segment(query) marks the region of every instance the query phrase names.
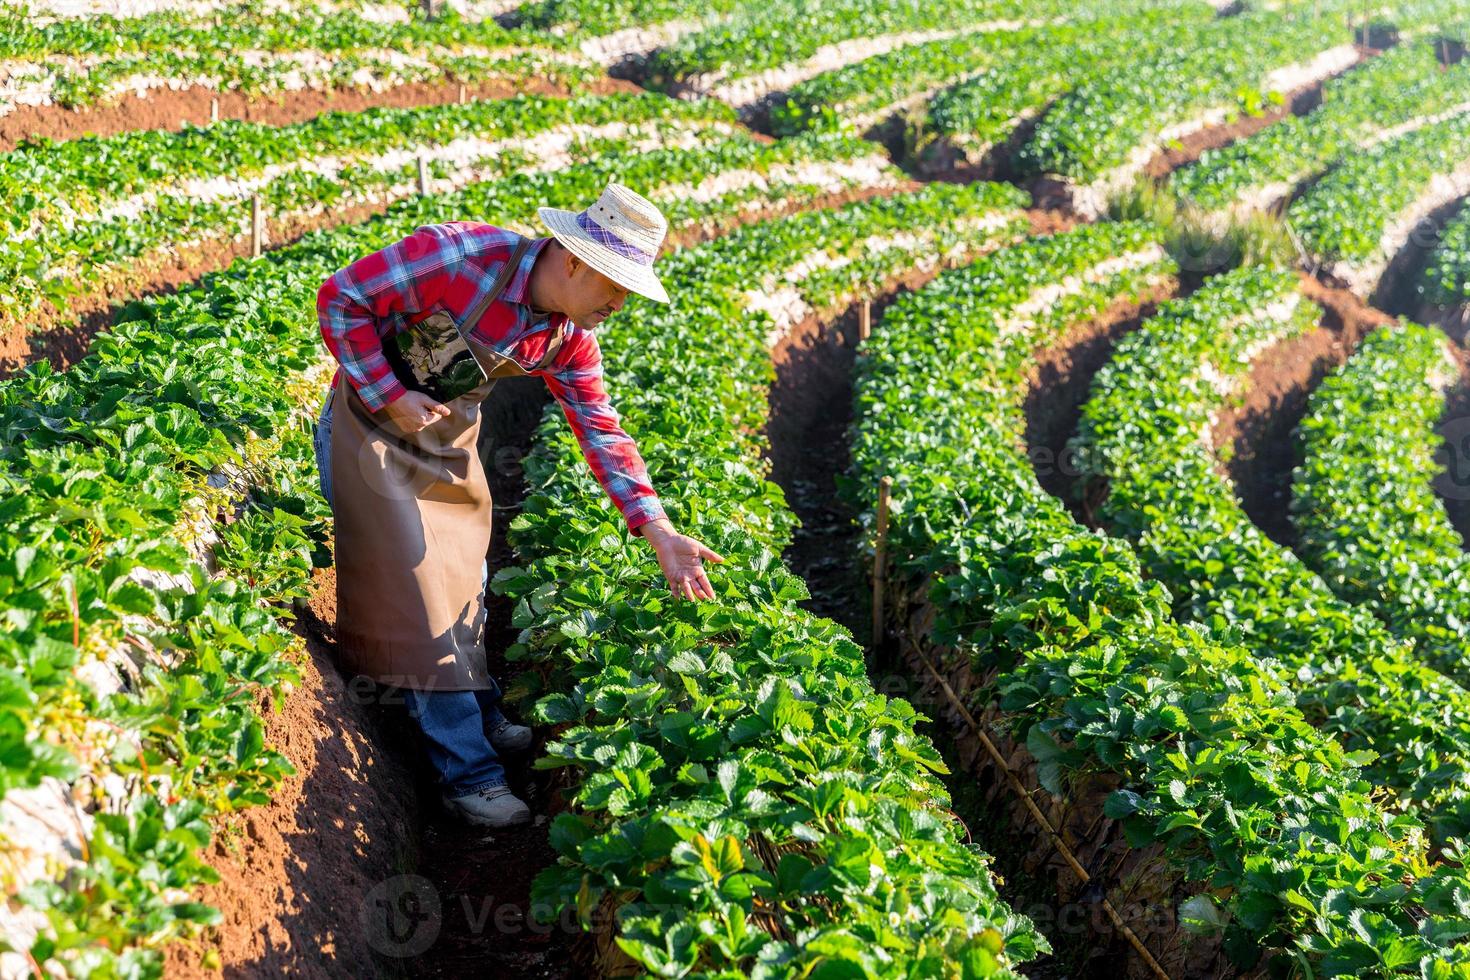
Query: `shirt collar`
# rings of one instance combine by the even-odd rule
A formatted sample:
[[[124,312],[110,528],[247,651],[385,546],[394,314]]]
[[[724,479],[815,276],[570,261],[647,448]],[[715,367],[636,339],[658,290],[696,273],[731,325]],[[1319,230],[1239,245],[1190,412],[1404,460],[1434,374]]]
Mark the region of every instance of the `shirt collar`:
[[[517,268],[502,293],[502,298],[509,302],[528,305],[528,289],[531,272],[535,262],[550,240],[550,236],[536,238],[523,255]]]

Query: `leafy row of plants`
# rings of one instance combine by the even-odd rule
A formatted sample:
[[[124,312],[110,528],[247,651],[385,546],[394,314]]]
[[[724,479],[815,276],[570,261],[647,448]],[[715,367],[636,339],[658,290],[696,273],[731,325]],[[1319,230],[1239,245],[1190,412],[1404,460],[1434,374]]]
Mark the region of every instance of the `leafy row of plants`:
[[[931,89],[951,87],[988,68],[1004,77],[1020,70],[1039,75],[1045,71],[1038,62],[1049,64],[1062,60],[1064,50],[1075,51],[1078,45],[1137,31],[1156,29],[1160,24],[1181,19],[1204,23],[1208,18],[1208,8],[1202,3],[1130,15],[1127,5],[1099,17],[1063,20],[1056,23],[971,34],[902,47],[803,81],[789,89],[771,111],[772,128],[781,135],[813,128],[838,128],[855,118],[874,118],[886,108]],[[918,105],[914,112],[921,115],[927,108]]]
[[[1434,487],[1441,479],[1440,438],[1435,431],[1446,408],[1446,390],[1460,378],[1442,331],[1406,322],[1370,334],[1340,370],[1327,378],[1313,394],[1299,430],[1302,464],[1295,470],[1291,508],[1302,557],[1343,599],[1370,607],[1396,635],[1411,640],[1442,672],[1470,678],[1470,558]]]
[[[1203,152],[1198,161],[1177,171],[1169,178],[1173,192],[1207,211],[1222,210],[1252,199],[1270,188],[1280,188],[1273,198],[1285,197],[1291,186],[1313,177],[1355,153],[1377,134],[1470,102],[1470,61],[1445,68],[1438,45],[1431,39],[1420,39],[1403,43],[1323,85],[1321,105],[1304,116],[1290,116],[1247,139]],[[1259,207],[1274,201],[1253,201]]]
[[[1213,13],[1206,4],[1185,4],[1144,13],[1116,22],[1109,21],[1057,26],[1046,44],[1014,51],[1012,57],[935,95],[923,124],[928,138],[943,138],[971,157],[982,157],[991,147],[1005,143],[1025,120],[1038,115],[1077,84],[1124,63],[1157,58],[1169,51],[1187,48],[1196,34],[1211,28]]]
[[[52,101],[71,108],[99,103],[125,88],[133,77],[192,80],[217,88],[259,93],[276,91],[303,78],[315,87],[330,88],[451,79],[469,82],[495,78],[543,77],[565,84],[583,84],[597,76],[591,66],[578,63],[564,41],[544,33],[504,29],[491,20],[469,20],[450,9],[434,19],[387,23],[364,18],[350,11],[325,12],[311,8],[290,12],[262,13],[242,4],[222,9],[215,23],[193,24],[168,19],[96,18],[62,20],[38,25],[24,9],[0,6],[0,52],[8,51],[7,83],[21,90],[38,87]],[[47,47],[70,49],[65,58]]]
[[[520,26],[543,29],[558,29],[572,35],[585,37],[610,34],[625,29],[693,19],[725,18],[751,5],[749,0],[708,0],[693,10],[687,0],[533,0],[515,11],[509,18]]]
[[[265,693],[279,694],[296,679],[296,643],[275,618],[306,590],[312,563],[328,560],[321,546],[326,510],[318,496],[310,429],[327,378],[315,313],[316,289],[336,269],[429,223],[482,215],[530,230],[537,205],[577,208],[614,177],[653,193],[761,162],[761,154],[791,152],[739,143],[595,160],[560,172],[519,174],[447,194],[405,200],[365,225],[319,232],[256,260],[243,260],[176,295],[140,301],[65,375],[39,364],[0,385],[0,483],[6,487],[0,518],[0,678],[6,706],[0,732],[0,789],[9,794],[61,779],[87,815],[82,859],[57,880],[18,881],[12,912],[42,917],[40,935],[26,952],[47,970],[98,978],[159,976],[159,944],[219,915],[193,897],[215,875],[201,857],[215,817],[264,800],[289,767],[282,755],[264,746],[256,702]],[[683,193],[662,203],[674,226],[723,221],[748,210],[743,196],[705,200]],[[212,536],[214,576],[206,572],[201,551]],[[245,504],[233,523],[217,520]]]
[[[804,60],[826,45],[896,33],[960,29],[968,25],[1004,20],[1029,20],[1058,16],[1076,8],[1076,0],[955,0],[942,4],[886,0],[777,0],[740,9],[735,15],[682,38],[653,54],[648,65],[651,84],[671,90],[696,77],[719,72],[728,77],[739,77]]]
[[[1319,259],[1348,266],[1367,266],[1387,260],[1383,253],[1385,236],[1402,216],[1424,194],[1434,192],[1434,183],[1466,168],[1465,146],[1470,144],[1470,111],[1352,153],[1289,205],[1286,215],[1308,252]]]
[[[1282,93],[1265,89],[1272,70],[1309,62],[1325,50],[1350,43],[1351,34],[1333,3],[1317,17],[1303,7],[1282,12],[1261,11],[1220,18],[1189,33],[1152,55],[1128,57],[1082,79],[1049,109],[1019,153],[1018,162],[1024,172],[1057,174],[1085,184],[1125,166],[1140,148],[1153,148],[1165,130],[1217,109],[1255,116],[1281,101]]]
[[[1086,530],[1039,484],[1025,449],[1024,399],[1033,352],[1172,271],[1159,246],[1161,233],[1147,226],[1114,222],[1027,241],[939,279],[891,306],[858,361],[853,482],[871,527],[874,484],[884,474],[894,479],[889,555],[900,581],[927,585],[936,625],[924,642],[974,657],[977,675],[996,679],[972,699],[997,702],[997,719],[1030,747],[1046,790],[1065,797],[1076,784],[1116,786],[1103,809],[1133,848],[1157,843],[1199,892],[1177,910],[1187,928],[1224,934],[1224,948],[1241,969],[1261,968],[1271,975],[1450,977],[1464,974],[1468,889],[1462,869],[1429,862],[1422,825],[1388,805],[1362,780],[1356,759],[1307,722],[1283,678],[1252,650],[1172,620],[1169,593],[1146,574],[1127,544]],[[1020,316],[1045,289],[1069,282],[1042,309]],[[1122,255],[1136,259],[1125,270],[1109,263]]]
[[[326,157],[360,156],[419,146],[443,145],[467,137],[497,140],[534,134],[568,124],[599,125],[614,121],[687,120],[734,123],[734,114],[716,102],[684,103],[650,95],[621,94],[568,99],[522,94],[507,99],[405,108],[372,108],[356,112],[329,112],[300,123],[278,126],[240,120],[224,120],[206,127],[187,126],[178,131],[154,130],[131,131],[106,137],[87,136],[62,142],[42,137],[0,155],[0,208],[7,231],[24,234],[41,222],[65,221],[68,215],[94,212],[119,199],[192,181],[224,177],[247,178],[279,166]]]
[[[1084,501],[1102,500],[1093,511],[1111,531],[1134,543],[1149,573],[1170,589],[1178,618],[1235,636],[1289,687],[1306,716],[1340,739],[1376,784],[1392,789],[1421,810],[1441,839],[1466,834],[1470,820],[1470,693],[1420,660],[1412,647],[1393,638],[1367,610],[1343,602],[1291,552],[1257,530],[1220,472],[1209,443],[1213,415],[1228,402],[1258,350],[1312,329],[1318,309],[1299,295],[1295,274],[1248,267],[1212,279],[1191,298],[1170,303],[1118,346],[1112,359],[1095,377],[1075,442]]]
[[[610,385],[678,524],[726,555],[725,565],[710,569],[718,599],[706,605],[670,602],[648,548],[632,538],[578,459],[578,448],[553,408],[526,469],[532,491],[509,534],[525,566],[497,572],[492,587],[517,599],[515,622],[526,629],[511,656],[540,659],[556,670],[533,710],[541,722],[564,725],[541,764],[575,767],[577,789],[550,831],[560,859],[535,882],[538,902],[617,913],[620,947],[658,976],[992,976],[1047,947],[1032,925],[998,901],[983,857],[960,842],[932,744],[914,733],[914,709],[876,694],[865,673],[862,649],[844,629],[799,607],[808,590],[778,559],[795,522],[762,459],[771,367],[767,338],[781,326],[750,295],[754,283],[795,289],[810,308],[831,311],[937,255],[955,259],[1024,233],[1024,195],[1009,186],[945,186],[751,227],[663,262],[673,304],[630,306],[606,355]]]
[[[29,60],[52,56],[146,55],[181,47],[196,50],[229,50],[243,48],[273,51],[313,50],[340,52],[366,48],[393,48],[444,43],[498,46],[532,41],[531,36],[505,31],[484,18],[466,17],[449,5],[433,20],[426,20],[407,4],[397,5],[403,16],[391,18],[367,15],[366,6],[385,7],[389,4],[351,0],[324,5],[303,2],[260,4],[229,2],[207,11],[191,9],[160,9],[134,16],[101,13],[72,17],[46,16],[45,8],[35,9],[24,1],[0,3],[0,60]]]
[[[429,162],[429,176],[464,183],[467,177],[499,176],[521,168],[546,166],[534,152],[518,152],[512,141],[528,141],[559,128],[614,125],[627,130],[598,139],[579,137],[570,144],[574,160],[603,152],[626,153],[675,135],[716,142],[729,133],[727,114],[709,104],[677,104],[660,96],[585,97],[571,100],[520,95],[512,99],[413,109],[373,109],[358,113],[332,113],[286,128],[234,121],[175,133],[157,130],[25,146],[0,157],[0,204],[14,233],[0,244],[0,325],[25,324],[46,301],[62,309],[70,296],[94,290],[135,262],[199,240],[236,237],[249,227],[249,197],[259,193],[266,214],[276,220],[407,195],[416,189],[416,153],[470,138],[501,144]],[[94,182],[73,179],[75,174],[97,174]]]

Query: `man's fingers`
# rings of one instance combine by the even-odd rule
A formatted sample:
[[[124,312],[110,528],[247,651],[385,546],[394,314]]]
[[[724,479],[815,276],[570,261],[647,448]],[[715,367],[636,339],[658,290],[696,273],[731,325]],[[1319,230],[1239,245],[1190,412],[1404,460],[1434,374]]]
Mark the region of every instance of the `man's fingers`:
[[[702,592],[704,598],[714,599],[712,586],[707,576],[702,569],[697,573],[696,582]]]
[[[701,543],[697,543],[699,557],[713,561],[717,563],[722,563],[725,559],[720,555]]]

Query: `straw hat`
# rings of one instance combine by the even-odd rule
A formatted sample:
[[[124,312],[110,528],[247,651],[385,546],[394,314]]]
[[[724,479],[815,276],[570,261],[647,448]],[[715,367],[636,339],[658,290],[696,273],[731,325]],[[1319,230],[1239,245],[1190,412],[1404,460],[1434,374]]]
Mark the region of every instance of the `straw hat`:
[[[538,208],[538,215],[559,242],[593,268],[627,289],[662,303],[668,303],[668,295],[652,268],[667,231],[667,222],[654,204],[623,185],[609,183],[595,204],[580,212],[544,207]]]

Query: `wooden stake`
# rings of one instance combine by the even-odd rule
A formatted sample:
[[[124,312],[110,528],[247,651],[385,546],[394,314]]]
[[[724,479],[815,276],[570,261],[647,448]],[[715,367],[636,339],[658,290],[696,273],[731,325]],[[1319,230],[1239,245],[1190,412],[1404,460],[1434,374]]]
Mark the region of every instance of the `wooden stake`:
[[[948,683],[914,642],[910,638],[908,646],[939,685],[946,699],[963,720],[966,726],[982,745],[991,760],[1004,774],[1010,787],[1074,873],[1084,885],[1090,883],[1091,877],[1050,822],[1037,806],[1030,793],[1010,768],[1005,758],[958,697]],[[1169,976],[1104,894],[1101,903],[1114,926],[1136,951],[1157,980],[1170,980]]]
[[[467,101],[467,89],[465,83],[460,83],[458,87],[458,101],[461,105]]]
[[[880,478],[877,511],[876,538],[872,579],[872,624],[870,640],[870,648],[876,652],[884,634],[884,615],[883,604],[886,581],[886,540],[888,532],[890,496],[892,481],[890,476]]]
[[[418,174],[418,192],[420,196],[425,196],[429,193],[428,188],[428,178],[427,161],[424,154],[420,153],[417,160]]]
[[[871,323],[872,307],[871,300],[864,300],[860,308],[859,325],[859,329],[858,334],[860,343],[868,341],[871,334]]]
[[[422,8],[423,16],[425,20],[432,20],[434,17],[434,0],[422,0],[421,4]]]
[[[217,123],[219,120],[219,101],[217,97],[211,99],[210,120],[211,123]]]
[[[252,257],[259,257],[263,251],[265,226],[262,203],[259,193],[252,195],[251,204],[251,251]]]

